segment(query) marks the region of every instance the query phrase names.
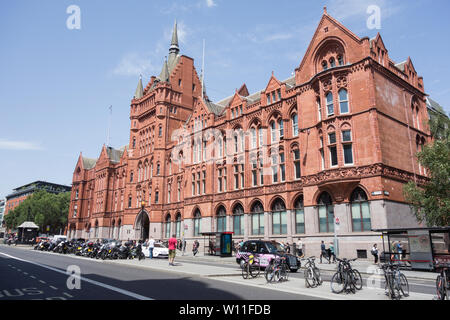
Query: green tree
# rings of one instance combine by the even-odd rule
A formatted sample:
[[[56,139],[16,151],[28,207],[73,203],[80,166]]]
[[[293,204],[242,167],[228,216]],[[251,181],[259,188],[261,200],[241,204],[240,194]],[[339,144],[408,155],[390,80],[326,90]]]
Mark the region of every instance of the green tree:
[[[8,213],[5,217],[5,224],[10,229],[14,229],[25,221],[34,221],[40,228],[40,232],[47,232],[47,226],[51,226],[49,232],[54,234],[58,233],[66,227],[70,200],[70,192],[55,194],[49,193],[43,190],[39,190],[33,194],[21,203],[13,210]]]
[[[418,153],[418,160],[422,166],[427,169],[429,180],[425,185],[417,186],[414,182],[410,182],[404,186],[404,194],[407,201],[411,203],[413,210],[419,222],[426,222],[428,226],[448,226],[450,221],[450,120],[441,109],[440,112],[433,113],[430,120],[430,130],[434,139],[433,143],[426,145],[422,151]]]

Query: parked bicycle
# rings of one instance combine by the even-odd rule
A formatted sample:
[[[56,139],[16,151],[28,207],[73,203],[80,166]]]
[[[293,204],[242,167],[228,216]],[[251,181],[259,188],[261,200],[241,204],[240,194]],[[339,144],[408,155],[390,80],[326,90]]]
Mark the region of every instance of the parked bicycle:
[[[242,266],[242,276],[244,279],[248,279],[249,277],[254,278],[258,277],[260,273],[260,270],[259,259],[252,254],[249,254],[251,255],[244,257],[245,261],[243,265]]]
[[[406,277],[400,270],[399,265],[391,262],[382,265],[381,267],[384,273],[385,281],[385,287],[386,293],[389,297],[389,298],[393,300],[400,299],[402,296],[407,297],[409,296],[409,285]]]
[[[287,281],[288,277],[289,269],[286,262],[286,258],[282,256],[278,256],[270,262],[270,264],[266,267],[265,272],[265,276],[266,280],[268,283],[275,282]]]
[[[331,280],[331,288],[332,292],[338,294],[343,292],[350,293],[356,293],[356,291],[362,289],[362,278],[358,270],[352,268],[350,263],[358,259],[349,260],[345,258],[343,259],[335,258],[338,262],[337,272],[333,276]]]
[[[438,275],[436,280],[437,298],[439,300],[449,300],[448,290],[450,289],[450,275],[449,270],[450,264],[441,264],[436,266],[436,270],[440,270],[440,274]]]
[[[320,274],[320,270],[316,267],[315,262],[316,257],[312,256],[313,257],[306,258],[301,260],[306,260],[304,273],[305,281],[305,286],[308,288],[313,288],[317,286],[322,285],[323,282]]]

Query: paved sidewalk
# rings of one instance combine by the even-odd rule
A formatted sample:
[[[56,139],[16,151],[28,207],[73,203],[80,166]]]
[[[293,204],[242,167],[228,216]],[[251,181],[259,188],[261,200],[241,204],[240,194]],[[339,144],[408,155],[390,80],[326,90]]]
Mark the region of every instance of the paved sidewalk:
[[[192,253],[186,253],[183,257],[182,253],[177,251],[177,261],[193,262],[197,261],[202,262],[207,262],[216,264],[233,265],[237,265],[235,256],[231,257],[223,257],[203,255],[203,254],[194,256],[193,258]],[[364,260],[357,260],[351,263],[352,267],[356,269],[363,275],[372,275],[376,273],[379,266],[374,264],[372,261]],[[439,273],[422,271],[402,270],[406,277],[409,278],[429,280],[435,280]],[[322,272],[327,273],[334,273],[338,265],[333,263],[329,264],[325,262],[321,264],[317,258],[316,260],[316,265]],[[302,266],[305,264],[302,262]]]
[[[136,259],[132,260],[108,260],[92,259],[71,255],[69,256],[76,259],[88,259],[97,263],[110,264],[116,264],[166,272],[181,274],[194,277],[207,277],[215,280],[275,290],[297,294],[301,294],[323,299],[340,300],[390,300],[385,294],[384,289],[375,281],[382,278],[378,276],[374,276],[375,282],[372,288],[364,286],[362,290],[358,291],[354,294],[335,294],[331,292],[330,282],[326,281],[320,286],[316,288],[305,288],[305,279],[296,277],[290,277],[288,281],[280,283],[274,283],[268,284],[265,279],[263,273],[257,278],[244,280],[241,275],[241,270],[234,257],[223,258],[211,256],[182,256],[181,253],[175,258],[175,266],[169,266],[168,259],[151,259],[147,258],[140,261]],[[435,297],[430,294],[411,292],[409,297],[401,299],[404,300],[431,300]],[[332,264],[317,264],[321,269],[332,272],[336,265]],[[369,262],[361,261],[356,261],[353,266],[362,270],[364,265],[369,265]],[[29,247],[17,246],[16,248],[27,250],[34,250]],[[52,252],[39,252],[43,254],[60,255]],[[200,261],[214,263],[214,265],[208,265],[203,263],[199,263]]]

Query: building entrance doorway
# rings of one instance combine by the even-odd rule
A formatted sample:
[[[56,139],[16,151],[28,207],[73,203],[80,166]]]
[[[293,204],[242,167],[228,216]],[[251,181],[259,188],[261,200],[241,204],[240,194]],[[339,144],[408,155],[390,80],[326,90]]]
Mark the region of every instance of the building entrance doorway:
[[[143,210],[138,214],[135,225],[136,234],[139,239],[144,241],[149,238],[149,228],[150,220],[148,214],[145,210]]]

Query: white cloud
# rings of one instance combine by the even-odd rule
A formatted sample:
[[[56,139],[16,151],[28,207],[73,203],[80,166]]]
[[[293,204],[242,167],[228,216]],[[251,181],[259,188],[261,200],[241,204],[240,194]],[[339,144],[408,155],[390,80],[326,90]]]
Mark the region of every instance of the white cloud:
[[[206,3],[207,7],[211,8],[212,7],[217,6],[217,4],[213,1],[215,0],[206,0]]]
[[[152,65],[150,57],[140,54],[134,53],[130,53],[125,55],[113,71],[114,75],[129,76],[138,76],[142,74],[148,73],[154,70],[154,66]]]
[[[3,139],[0,138],[0,150],[43,150],[43,148],[39,145],[35,143],[31,142],[21,141],[15,141],[11,140]]]

